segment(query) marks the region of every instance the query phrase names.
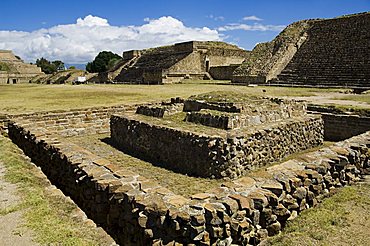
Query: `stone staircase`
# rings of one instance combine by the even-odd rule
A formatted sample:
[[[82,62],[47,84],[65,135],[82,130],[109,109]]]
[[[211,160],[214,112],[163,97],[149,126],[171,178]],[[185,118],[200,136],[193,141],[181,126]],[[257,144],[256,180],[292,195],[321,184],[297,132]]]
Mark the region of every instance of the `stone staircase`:
[[[108,80],[116,82],[118,81],[116,79],[122,71],[126,71],[135,65],[139,58],[140,58],[140,54],[139,56],[136,56],[131,59],[127,60],[128,59],[124,60],[121,61],[117,64],[108,72],[107,76]]]
[[[277,84],[306,85],[330,87],[352,87],[350,88],[363,87],[370,88],[370,13],[356,15],[328,20],[317,21],[308,31],[308,38],[282,72],[278,75],[278,79],[272,82]]]
[[[161,71],[170,67],[185,57],[190,54],[188,52],[180,53],[176,53],[171,50],[167,47],[166,49],[151,50],[147,51],[140,56],[137,57],[130,61],[127,66],[120,70],[120,73],[116,76],[114,80],[118,82],[130,82],[141,83],[141,81],[145,72],[150,72],[157,71],[161,73],[163,72]]]

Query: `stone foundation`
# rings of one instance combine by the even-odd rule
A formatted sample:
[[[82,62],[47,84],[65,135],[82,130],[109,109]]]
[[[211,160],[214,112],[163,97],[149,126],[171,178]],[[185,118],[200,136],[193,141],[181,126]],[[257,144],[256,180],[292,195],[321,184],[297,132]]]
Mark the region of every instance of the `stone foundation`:
[[[167,103],[162,103],[162,105],[158,106],[149,106],[147,105],[139,106],[136,111],[137,114],[140,114],[148,116],[163,118],[166,115],[172,115],[182,111],[183,109],[184,104],[182,103],[173,103],[165,104]]]
[[[199,111],[205,109],[231,113],[242,113],[246,115],[259,115],[267,117],[271,114],[280,115],[281,118],[288,118],[296,116],[304,116],[306,113],[307,106],[305,102],[292,100],[286,100],[278,98],[252,97],[242,102],[209,102],[204,100],[192,99],[185,100],[184,105],[184,112]]]
[[[209,74],[211,75],[213,79],[218,80],[231,80],[232,78],[233,73],[236,68],[240,66],[240,64],[238,65],[220,66],[211,67],[209,70]]]
[[[65,137],[88,134],[106,133],[109,132],[109,120],[111,115],[115,113],[123,113],[128,110],[132,110],[142,105],[122,105],[120,106],[102,107],[98,107],[79,109],[74,109],[69,111],[61,110],[25,114],[9,115],[0,115],[0,131],[6,132],[8,122],[12,120],[19,122],[28,123],[36,127],[47,129],[50,133],[54,133]]]
[[[266,123],[274,122],[283,120],[291,118],[294,114],[298,114],[296,111],[288,110],[286,111],[281,108],[278,110],[268,110],[255,108],[253,113],[229,113],[210,110],[204,110],[188,112],[186,116],[185,121],[201,124],[207,126],[228,130],[231,129],[236,129],[260,125]],[[244,111],[243,107],[240,111]],[[304,114],[303,112],[300,113]]]
[[[118,147],[135,155],[146,159],[172,170],[190,175],[217,178],[227,177],[234,178],[242,175],[249,170],[281,159],[290,154],[322,144],[323,140],[323,123],[320,117],[308,117],[300,119],[292,119],[285,122],[279,122],[274,125],[268,125],[253,132],[245,133],[228,138],[213,136],[201,135],[162,126],[153,125],[124,116],[113,115],[110,123],[111,137]]]
[[[257,245],[267,237],[278,234],[287,221],[294,219],[301,211],[314,206],[336,188],[358,181],[362,174],[370,172],[370,132],[361,135],[320,150],[302,156],[297,160],[291,160],[267,169],[265,175],[257,179],[246,177],[236,180],[229,184],[204,193],[194,194],[190,200],[174,193],[139,175],[122,169],[117,165],[99,157],[73,144],[59,140],[47,133],[34,130],[31,125],[26,126],[21,124],[9,123],[9,136],[47,175],[53,183],[59,187],[77,203],[87,214],[112,235],[120,245],[228,245],[232,244],[245,245],[249,244]]]

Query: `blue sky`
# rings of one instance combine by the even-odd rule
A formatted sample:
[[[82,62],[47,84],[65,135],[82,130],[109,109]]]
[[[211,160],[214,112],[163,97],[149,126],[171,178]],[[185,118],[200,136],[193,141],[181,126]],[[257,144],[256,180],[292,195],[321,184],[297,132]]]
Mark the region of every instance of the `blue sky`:
[[[275,37],[283,27],[295,21],[313,18],[330,18],[346,14],[370,11],[370,0],[289,0],[285,1],[273,0],[230,0],[226,1],[210,0],[192,0],[180,1],[172,0],[130,1],[62,0],[58,1],[2,0],[0,24],[0,49],[11,49],[27,61],[33,61],[37,58],[43,56],[49,59],[61,59],[68,63],[84,63],[92,59],[100,50],[111,50],[118,53],[130,49],[138,49],[194,39],[207,40],[219,40],[234,43],[246,49],[252,49],[256,43],[269,41]]]

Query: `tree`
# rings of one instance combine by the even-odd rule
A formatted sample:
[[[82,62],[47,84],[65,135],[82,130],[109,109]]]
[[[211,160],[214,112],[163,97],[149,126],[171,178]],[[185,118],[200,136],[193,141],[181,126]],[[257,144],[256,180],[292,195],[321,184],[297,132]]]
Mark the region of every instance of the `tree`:
[[[107,71],[115,65],[118,61],[122,59],[121,56],[109,51],[101,51],[95,58],[92,62],[87,63],[86,68],[87,71],[92,73],[101,72],[105,72]]]
[[[54,61],[52,63],[56,68],[58,71],[66,69],[65,68],[64,63],[62,61],[58,60]]]
[[[41,68],[42,71],[47,74],[51,74],[58,71],[59,70],[64,70],[64,64],[63,62],[59,60],[53,61],[51,62],[46,59],[42,57],[42,58],[36,60],[36,65]]]
[[[56,67],[54,66],[56,65],[51,64],[48,60],[42,57],[42,58],[36,60],[36,65],[41,68],[42,72],[46,73],[47,74],[51,74],[57,71]]]

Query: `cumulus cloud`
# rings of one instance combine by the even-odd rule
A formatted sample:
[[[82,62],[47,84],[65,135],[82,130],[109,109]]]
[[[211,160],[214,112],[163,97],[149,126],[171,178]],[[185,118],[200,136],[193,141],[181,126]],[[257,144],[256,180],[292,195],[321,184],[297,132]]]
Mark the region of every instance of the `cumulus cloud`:
[[[170,16],[164,16],[157,19],[153,19],[145,18],[145,24],[138,26],[111,26],[107,19],[89,15],[83,18],[79,18],[75,24],[59,25],[49,28],[43,28],[32,32],[14,31],[0,31],[0,49],[10,49],[27,61],[34,62],[37,58],[44,57],[51,60],[59,59],[67,63],[85,63],[92,60],[101,50],[109,50],[119,54],[125,50],[146,48],[171,44],[179,42],[194,40],[209,40],[218,41],[223,40],[223,35],[216,30],[205,27],[200,28],[196,27],[187,27],[181,21]]]
[[[241,24],[237,23],[238,24],[229,24],[218,28],[217,30],[221,32],[238,30],[251,31],[280,31],[284,29],[286,27],[283,25],[265,25],[256,23],[252,25],[245,24]]]
[[[247,16],[243,17],[243,20],[246,21],[260,21],[264,20],[254,15],[251,16]]]

